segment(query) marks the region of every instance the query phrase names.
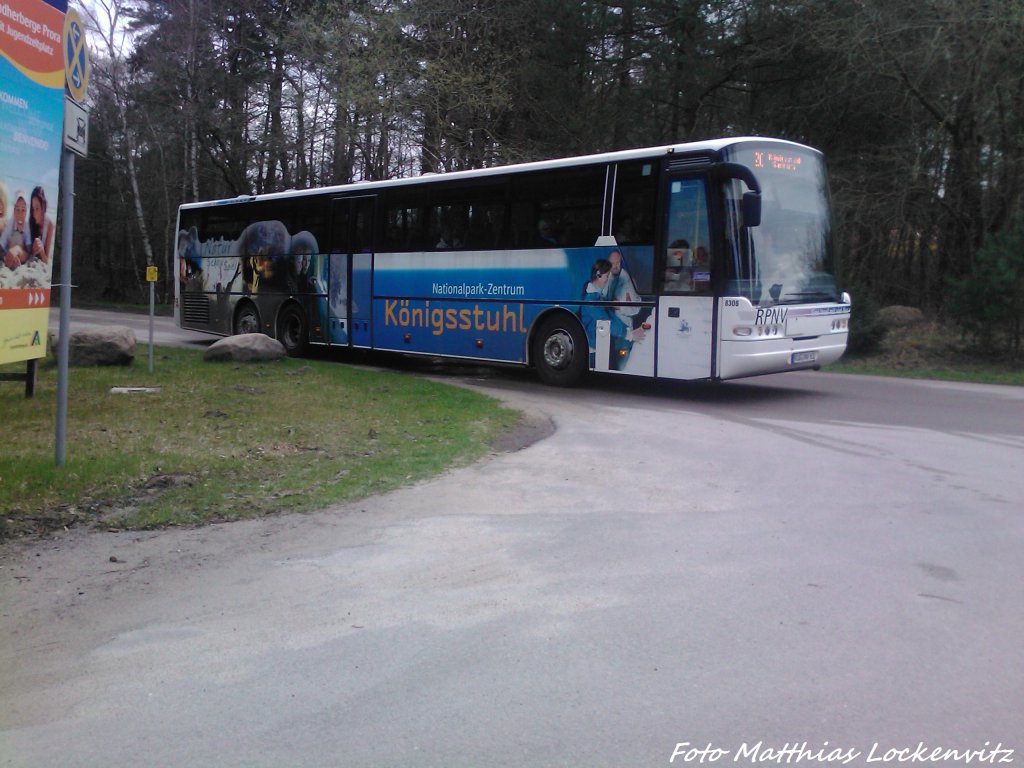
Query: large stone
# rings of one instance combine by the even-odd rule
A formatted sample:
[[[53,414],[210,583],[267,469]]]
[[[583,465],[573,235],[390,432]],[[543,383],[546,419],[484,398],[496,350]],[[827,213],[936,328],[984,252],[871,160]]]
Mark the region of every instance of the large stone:
[[[882,308],[878,313],[878,318],[883,327],[889,329],[910,326],[924,321],[924,314],[920,309],[913,307],[898,305],[892,305]]]
[[[71,331],[68,338],[68,364],[75,366],[115,365],[130,365],[134,359],[136,342],[135,332],[127,326],[92,326]],[[58,338],[54,334],[50,340],[50,348],[55,357],[58,350]]]
[[[285,348],[279,341],[261,333],[251,333],[222,338],[210,346],[204,354],[204,361],[230,361],[239,362],[270,361],[279,359],[286,356]]]

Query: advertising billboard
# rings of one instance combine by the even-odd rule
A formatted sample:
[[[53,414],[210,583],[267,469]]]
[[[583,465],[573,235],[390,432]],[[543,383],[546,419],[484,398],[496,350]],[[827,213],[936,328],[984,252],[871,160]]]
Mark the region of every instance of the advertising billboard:
[[[65,71],[62,35],[67,2],[45,2],[41,0],[0,0],[0,226],[0,364],[44,357],[55,246],[64,113]]]

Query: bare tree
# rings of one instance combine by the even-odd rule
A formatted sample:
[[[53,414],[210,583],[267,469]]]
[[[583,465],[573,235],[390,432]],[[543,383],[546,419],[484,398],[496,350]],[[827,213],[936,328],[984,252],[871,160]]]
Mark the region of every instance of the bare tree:
[[[97,57],[93,69],[94,82],[97,88],[107,93],[118,117],[120,136],[133,205],[135,222],[140,236],[139,240],[147,265],[155,265],[153,251],[148,231],[136,165],[137,139],[134,128],[130,125],[128,116],[131,108],[131,75],[127,65],[127,55],[130,49],[130,36],[125,21],[123,0],[97,0],[85,10],[88,28],[100,41],[104,56]],[[138,280],[141,286],[141,273]]]

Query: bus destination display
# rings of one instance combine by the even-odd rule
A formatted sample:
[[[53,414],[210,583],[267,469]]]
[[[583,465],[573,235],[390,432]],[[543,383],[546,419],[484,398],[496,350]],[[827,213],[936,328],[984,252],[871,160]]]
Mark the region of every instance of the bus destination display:
[[[763,151],[758,150],[754,152],[754,168],[786,172],[797,173],[802,170],[803,159],[800,155],[783,154],[775,152]]]

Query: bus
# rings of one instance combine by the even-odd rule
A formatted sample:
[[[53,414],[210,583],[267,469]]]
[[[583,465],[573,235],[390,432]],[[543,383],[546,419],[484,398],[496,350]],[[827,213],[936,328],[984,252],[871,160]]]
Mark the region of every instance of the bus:
[[[717,381],[825,366],[844,354],[852,301],[837,285],[827,177],[823,155],[813,148],[778,139],[745,136],[468,171],[185,204],[178,210],[175,309],[180,327],[220,335],[262,332],[278,339],[290,355],[301,355],[312,347],[363,349],[533,367],[544,383],[569,387],[590,371],[664,379]]]

